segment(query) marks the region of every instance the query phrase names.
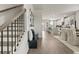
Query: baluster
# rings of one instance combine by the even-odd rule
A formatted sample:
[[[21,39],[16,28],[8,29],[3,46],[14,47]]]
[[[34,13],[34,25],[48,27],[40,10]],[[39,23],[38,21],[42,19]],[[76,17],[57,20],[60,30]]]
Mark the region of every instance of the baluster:
[[[21,35],[22,37],[22,19],[21,18],[22,14],[20,17],[20,25]]]
[[[7,54],[9,54],[9,27],[7,25]]]
[[[3,29],[1,32],[1,54],[3,54]]]
[[[22,15],[20,16],[21,18],[21,30],[22,32],[21,32],[23,36],[23,23]]]
[[[21,40],[21,33],[22,35],[21,31],[22,33],[21,28],[21,16],[19,16],[19,36],[20,34],[19,39],[19,43]]]
[[[18,17],[17,19],[17,46],[19,45],[18,36],[19,38],[18,30],[18,26],[19,28],[18,23]]]
[[[23,18],[23,15],[21,16],[22,24],[22,35],[24,30],[23,24],[24,22]]]
[[[23,13],[23,34],[25,31],[25,24],[24,19],[25,21],[24,15]]]
[[[19,25],[20,35],[21,37],[21,16],[19,16]]]
[[[13,51],[16,51],[16,19],[15,22],[15,50]]]
[[[20,17],[20,26],[21,34],[21,38],[22,38],[22,33],[23,35],[22,28],[23,30],[22,25],[22,14]],[[20,40],[21,40],[21,39],[20,39]]]
[[[11,51],[13,55],[13,23],[11,23]]]

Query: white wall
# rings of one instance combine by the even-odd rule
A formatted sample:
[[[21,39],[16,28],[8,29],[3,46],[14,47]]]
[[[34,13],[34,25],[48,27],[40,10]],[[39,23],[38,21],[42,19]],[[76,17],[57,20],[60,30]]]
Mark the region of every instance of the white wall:
[[[42,19],[42,29],[43,31],[47,31],[48,27],[47,28],[48,24],[48,20],[44,19],[46,20]]]
[[[25,18],[25,33],[26,31],[25,35],[26,37],[25,38],[25,42],[24,40],[25,44],[22,44],[26,46],[26,51],[25,49],[26,53],[27,53],[29,49],[28,46],[28,32],[30,28],[30,13],[29,9],[31,9],[33,13],[33,8],[32,4],[25,4],[24,7],[26,9]],[[21,51],[21,53],[22,53],[22,52]]]
[[[39,34],[39,37],[42,37],[42,17],[40,13],[40,12],[33,8],[35,7],[31,4],[26,4],[23,6],[27,9],[26,12],[27,10],[26,14],[27,18],[27,22],[26,27],[27,25],[27,30],[31,29],[28,27],[30,27],[29,23],[30,25],[30,13],[29,9],[31,9],[34,16],[34,24],[35,32]]]
[[[27,30],[29,30],[30,24],[30,11],[29,10],[30,8],[33,13],[33,8],[32,4],[25,4],[24,7],[26,9],[25,18],[25,26]]]
[[[42,39],[42,17],[40,16],[35,16],[34,19],[34,25],[36,33],[38,33],[40,39],[41,37]]]
[[[34,25],[36,33],[38,33],[40,39],[41,37],[42,39],[42,17],[41,12],[40,12],[36,10],[34,10]]]

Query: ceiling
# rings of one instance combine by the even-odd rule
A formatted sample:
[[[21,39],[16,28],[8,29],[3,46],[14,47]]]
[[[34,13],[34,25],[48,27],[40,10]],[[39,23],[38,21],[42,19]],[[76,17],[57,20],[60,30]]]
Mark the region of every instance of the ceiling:
[[[41,14],[43,19],[45,19],[56,18],[66,14],[67,13],[71,13],[75,11],[79,10],[79,4],[34,4],[33,7],[34,5],[34,10],[38,11],[39,13],[40,11],[40,15]]]

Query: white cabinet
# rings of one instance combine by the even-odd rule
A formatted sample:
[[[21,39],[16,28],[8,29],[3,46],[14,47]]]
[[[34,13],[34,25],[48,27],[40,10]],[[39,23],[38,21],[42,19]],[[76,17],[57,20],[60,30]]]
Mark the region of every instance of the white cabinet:
[[[74,45],[79,45],[79,39],[76,35],[76,33],[75,29],[68,28],[67,30],[67,28],[63,28],[61,31],[61,39],[67,41],[69,44]]]
[[[68,29],[68,34],[67,35],[68,37],[67,42],[73,45],[79,45],[79,40],[77,36],[76,35],[76,31],[73,29]]]
[[[67,29],[66,28],[62,28],[61,31],[61,39],[67,41]]]

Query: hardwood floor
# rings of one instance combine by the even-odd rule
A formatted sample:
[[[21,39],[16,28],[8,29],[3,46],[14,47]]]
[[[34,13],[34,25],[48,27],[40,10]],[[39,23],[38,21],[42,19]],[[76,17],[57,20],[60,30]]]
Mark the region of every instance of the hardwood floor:
[[[43,39],[39,39],[38,42],[38,48],[36,49],[30,49],[28,53],[29,54],[72,54],[74,52],[66,46],[54,37],[52,37],[54,36],[49,33],[45,32],[43,32]]]

